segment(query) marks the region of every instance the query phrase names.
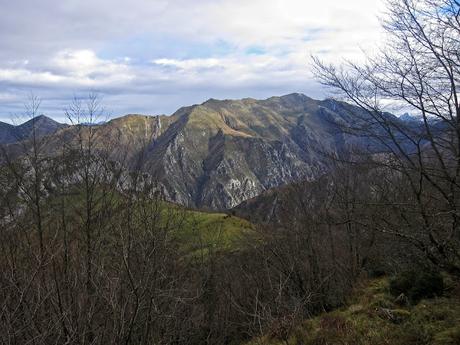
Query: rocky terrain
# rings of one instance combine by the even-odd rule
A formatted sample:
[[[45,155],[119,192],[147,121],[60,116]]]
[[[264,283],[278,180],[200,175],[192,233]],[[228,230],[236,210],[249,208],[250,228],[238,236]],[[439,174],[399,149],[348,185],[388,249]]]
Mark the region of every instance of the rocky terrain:
[[[292,94],[281,97],[274,97],[260,101],[249,99],[226,101],[210,100],[200,105],[181,109],[173,115],[174,121],[159,135],[152,138],[145,155],[146,163],[145,168],[162,182],[169,199],[187,206],[217,209],[225,209],[230,208],[271,188],[302,179],[313,179],[328,169],[324,153],[340,154],[352,141],[336,126],[342,118],[338,111],[337,103],[332,101],[317,101],[300,94]]]

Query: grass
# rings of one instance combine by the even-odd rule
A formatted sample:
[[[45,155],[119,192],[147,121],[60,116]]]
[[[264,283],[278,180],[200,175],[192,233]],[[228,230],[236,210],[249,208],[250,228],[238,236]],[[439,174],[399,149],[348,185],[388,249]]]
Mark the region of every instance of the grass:
[[[182,245],[182,248],[186,253],[195,254],[205,253],[211,250],[234,250],[239,248],[245,236],[250,234],[253,228],[252,224],[245,220],[240,218],[223,213],[212,213],[186,210],[184,216],[183,226],[178,230],[177,235]]]
[[[357,289],[345,307],[316,317],[305,321],[291,332],[288,339],[274,339],[266,336],[254,340],[249,344],[280,345],[340,345],[451,345],[460,344],[460,283],[453,281],[448,276],[446,280],[451,280],[451,284],[447,288],[443,297],[422,300],[416,305],[402,306],[398,305],[388,291],[388,278],[382,278],[365,281]]]

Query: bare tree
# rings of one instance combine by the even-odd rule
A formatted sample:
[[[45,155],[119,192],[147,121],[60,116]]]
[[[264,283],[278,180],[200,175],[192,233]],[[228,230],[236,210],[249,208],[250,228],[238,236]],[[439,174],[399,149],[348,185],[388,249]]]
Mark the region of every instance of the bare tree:
[[[397,173],[392,182],[407,191],[405,195],[397,193],[386,202],[404,209],[394,223],[380,218],[379,230],[394,235],[411,243],[432,263],[453,273],[460,274],[460,229],[459,225],[460,137],[458,86],[460,75],[460,20],[460,2],[453,0],[388,0],[387,4],[388,10],[383,23],[388,39],[382,51],[362,65],[350,63],[340,66],[328,65],[314,57],[316,74],[320,81],[360,108],[360,111],[347,109],[349,122],[345,126],[350,133],[369,138],[373,143],[374,162]],[[388,114],[385,105],[389,103],[407,108],[420,118],[419,122],[406,123]]]

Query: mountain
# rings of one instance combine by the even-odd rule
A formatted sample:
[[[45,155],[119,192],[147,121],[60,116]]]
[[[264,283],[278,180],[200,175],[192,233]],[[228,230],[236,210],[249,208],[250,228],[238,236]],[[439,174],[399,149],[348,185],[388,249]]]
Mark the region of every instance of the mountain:
[[[0,144],[5,144],[14,142],[18,140],[18,138],[15,134],[15,131],[16,127],[10,124],[2,122],[0,122]]]
[[[318,101],[301,94],[291,94],[280,97],[274,97],[264,100],[245,99],[241,100],[209,100],[200,105],[180,109],[171,117],[175,120],[158,136],[150,144],[145,155],[145,168],[162,183],[166,195],[168,199],[181,204],[193,207],[219,209],[228,209],[271,188],[303,179],[313,179],[325,172],[328,166],[324,153],[337,155],[347,151],[346,147],[355,141],[337,127],[344,117],[343,107],[348,106],[332,100]]]
[[[35,128],[36,137],[41,137],[52,134],[56,132],[60,129],[67,127],[67,125],[59,123],[43,115],[41,115],[31,119],[24,123],[16,126],[2,122],[0,122],[0,144],[10,144],[18,142],[31,137]]]
[[[343,128],[352,121],[350,114],[361,110],[348,104],[332,100],[316,100],[301,94],[296,93],[278,97],[273,97],[263,100],[247,98],[240,100],[219,100],[211,99],[201,104],[181,108],[170,116],[127,115],[99,125],[57,127],[61,125],[45,117],[35,120],[35,125],[40,124],[40,133],[49,133],[57,128],[57,132],[48,142],[50,153],[62,147],[62,142],[76,140],[78,130],[95,131],[99,139],[98,144],[101,149],[115,148],[111,159],[124,161],[132,168],[140,168],[157,181],[166,199],[189,207],[215,209],[229,209],[272,188],[302,180],[312,180],[328,171],[329,155],[344,157],[352,147],[369,144],[369,139],[349,136]],[[30,125],[26,123],[21,126],[24,138]]]
[[[405,122],[409,122],[420,123],[422,120],[423,119],[414,115],[412,115],[406,112],[400,116],[399,117],[400,120]]]

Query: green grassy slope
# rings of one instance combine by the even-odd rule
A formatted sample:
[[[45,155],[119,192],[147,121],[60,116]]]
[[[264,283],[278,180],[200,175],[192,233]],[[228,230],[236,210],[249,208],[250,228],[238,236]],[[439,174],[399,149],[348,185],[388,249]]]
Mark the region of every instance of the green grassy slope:
[[[238,249],[246,235],[250,235],[253,225],[247,221],[240,218],[222,213],[211,213],[196,211],[186,211],[185,214],[183,226],[177,233],[179,239],[185,252],[193,254],[205,253],[212,249],[215,250],[231,250]]]
[[[248,344],[255,345],[288,345],[300,344],[307,345],[429,345],[460,345],[460,287],[459,282],[449,281],[444,297],[422,300],[417,305],[402,307],[395,304],[394,299],[388,292],[388,279],[381,278],[368,281],[356,290],[348,305],[338,310],[320,315],[306,321],[295,329],[289,331],[289,336],[285,339],[275,336],[267,336],[254,340]]]

